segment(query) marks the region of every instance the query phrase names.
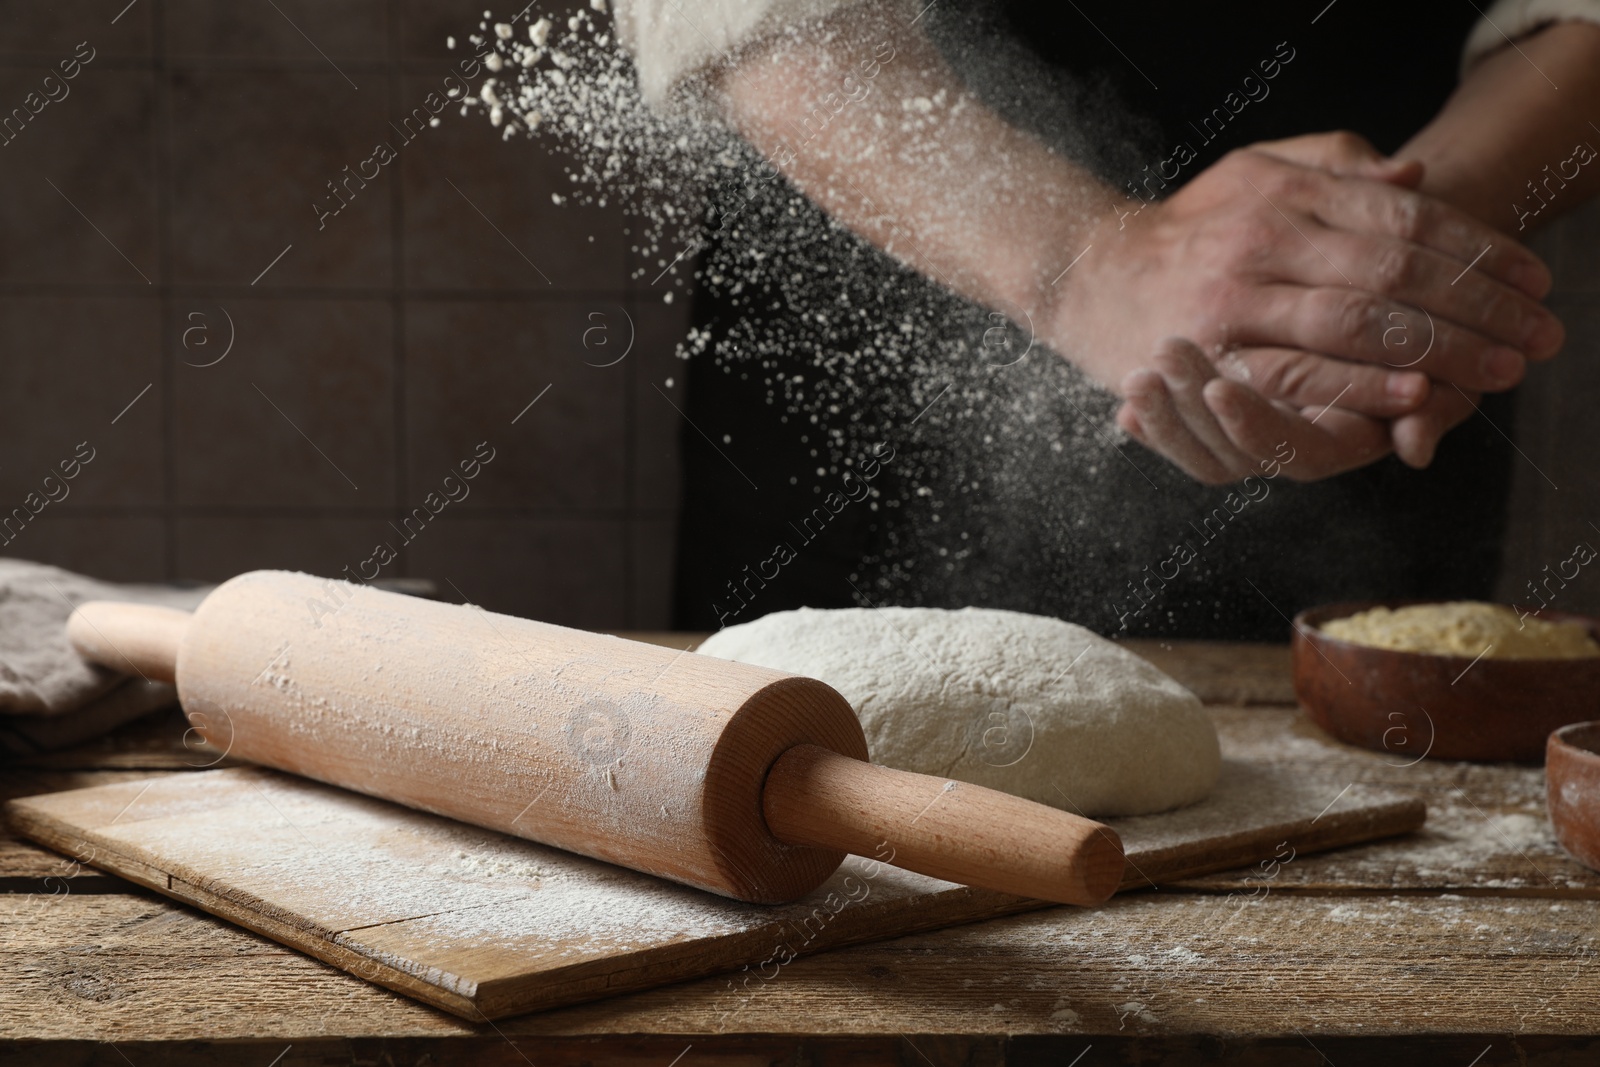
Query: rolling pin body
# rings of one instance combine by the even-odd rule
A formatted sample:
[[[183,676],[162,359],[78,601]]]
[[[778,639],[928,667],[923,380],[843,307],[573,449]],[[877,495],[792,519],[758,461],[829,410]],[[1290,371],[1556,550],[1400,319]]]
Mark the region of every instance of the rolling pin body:
[[[242,575],[216,588],[187,621],[171,610],[98,602],[79,607],[68,632],[85,656],[111,667],[174,678],[185,713],[211,744],[237,757],[745,900],[773,904],[796,899],[825,881],[850,849],[879,831],[895,850],[941,861],[900,864],[940,876],[1072,903],[1093,903],[1112,893],[1123,871],[1120,845],[1106,828],[1066,813],[965,784],[960,794],[984,800],[964,844],[960,830],[964,800],[926,821],[900,818],[951,789],[943,780],[870,766],[860,723],[847,702],[825,683],[762,668],[299,574],[264,571]],[[1042,844],[1032,858],[992,850],[998,837]],[[788,773],[767,776],[786,752]],[[782,840],[768,824],[791,828]]]

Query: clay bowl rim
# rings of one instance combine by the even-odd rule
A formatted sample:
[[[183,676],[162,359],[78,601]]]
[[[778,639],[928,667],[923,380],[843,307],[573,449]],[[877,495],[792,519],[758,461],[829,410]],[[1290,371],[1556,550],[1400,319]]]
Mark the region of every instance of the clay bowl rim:
[[[1588,667],[1600,676],[1600,656],[1578,657],[1487,657],[1393,649],[1362,644],[1333,636],[1321,629],[1321,624],[1378,607],[1393,609],[1407,606],[1461,602],[1435,599],[1390,599],[1380,600],[1336,602],[1303,609],[1292,620],[1294,635],[1314,647],[1320,643],[1354,655],[1393,659],[1418,658],[1433,662],[1459,664],[1464,669],[1481,658],[1493,671],[1522,670],[1560,665],[1569,671]],[[1530,616],[1548,622],[1576,622],[1582,624],[1593,640],[1600,644],[1600,617],[1571,612],[1545,610]],[[1516,610],[1517,605],[1502,605]]]
[[[1587,803],[1569,801],[1566,797],[1567,787],[1600,776],[1600,720],[1588,720],[1568,724],[1552,731],[1546,742],[1546,812],[1557,840],[1563,850],[1576,861],[1594,870],[1600,870],[1600,856],[1594,851],[1600,824],[1591,793]]]
[[[1552,731],[1547,742],[1548,750],[1559,750],[1565,758],[1600,769],[1600,720],[1588,720],[1567,724]],[[1581,743],[1576,739],[1582,735],[1588,735],[1589,743]]]

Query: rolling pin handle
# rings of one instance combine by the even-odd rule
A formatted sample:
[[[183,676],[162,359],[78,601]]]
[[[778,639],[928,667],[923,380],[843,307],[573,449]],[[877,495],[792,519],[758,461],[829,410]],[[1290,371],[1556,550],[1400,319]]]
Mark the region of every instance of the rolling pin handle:
[[[89,661],[122,673],[138,675],[152,681],[175,682],[179,648],[192,616],[190,612],[160,606],[112,601],[90,601],[77,606],[66,623],[67,636],[79,654]]]
[[[1120,840],[1114,830],[1092,820],[988,788],[874,765],[812,745],[798,745],[783,753],[770,769],[763,794],[763,809],[770,831],[788,844],[827,848],[883,859],[892,865],[949,881],[1059,903],[1093,905],[1108,899],[1121,883],[1126,862]],[[892,859],[881,855],[884,844],[893,849]]]

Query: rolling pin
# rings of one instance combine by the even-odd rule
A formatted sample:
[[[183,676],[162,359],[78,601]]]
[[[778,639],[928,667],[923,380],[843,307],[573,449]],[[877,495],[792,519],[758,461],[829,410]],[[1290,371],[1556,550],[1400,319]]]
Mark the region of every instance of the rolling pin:
[[[1099,823],[987,788],[871,765],[859,719],[842,696],[822,682],[769,669],[291,572],[257,571],[235,577],[212,591],[194,612],[100,600],[79,605],[68,622],[68,636],[84,658],[110,668],[174,683],[190,723],[210,744],[234,757],[616,864],[752,903],[781,903],[798,899],[824,882],[851,852],[938,878],[1060,903],[1099,904],[1117,888],[1125,866],[1119,838]]]

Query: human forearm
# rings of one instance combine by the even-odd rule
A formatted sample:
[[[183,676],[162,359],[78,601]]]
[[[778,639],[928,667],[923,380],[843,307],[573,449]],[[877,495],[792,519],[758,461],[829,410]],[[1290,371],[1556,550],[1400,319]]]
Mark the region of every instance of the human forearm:
[[[725,110],[741,133],[769,158],[777,159],[791,181],[844,225],[955,291],[1018,319],[1043,320],[1055,280],[1083,247],[1090,222],[1118,199],[1105,183],[1000,118],[973,97],[913,22],[915,9],[894,3],[854,6],[827,19],[819,32],[775,37],[739,60],[720,80]]]
[[[1561,22],[1548,27],[1484,59],[1471,70],[1441,112],[1397,153],[1398,158],[1419,160],[1427,166],[1421,189],[1453,204],[1513,237],[1545,223],[1600,192],[1600,130],[1594,125],[1600,112],[1600,27],[1586,22]]]

